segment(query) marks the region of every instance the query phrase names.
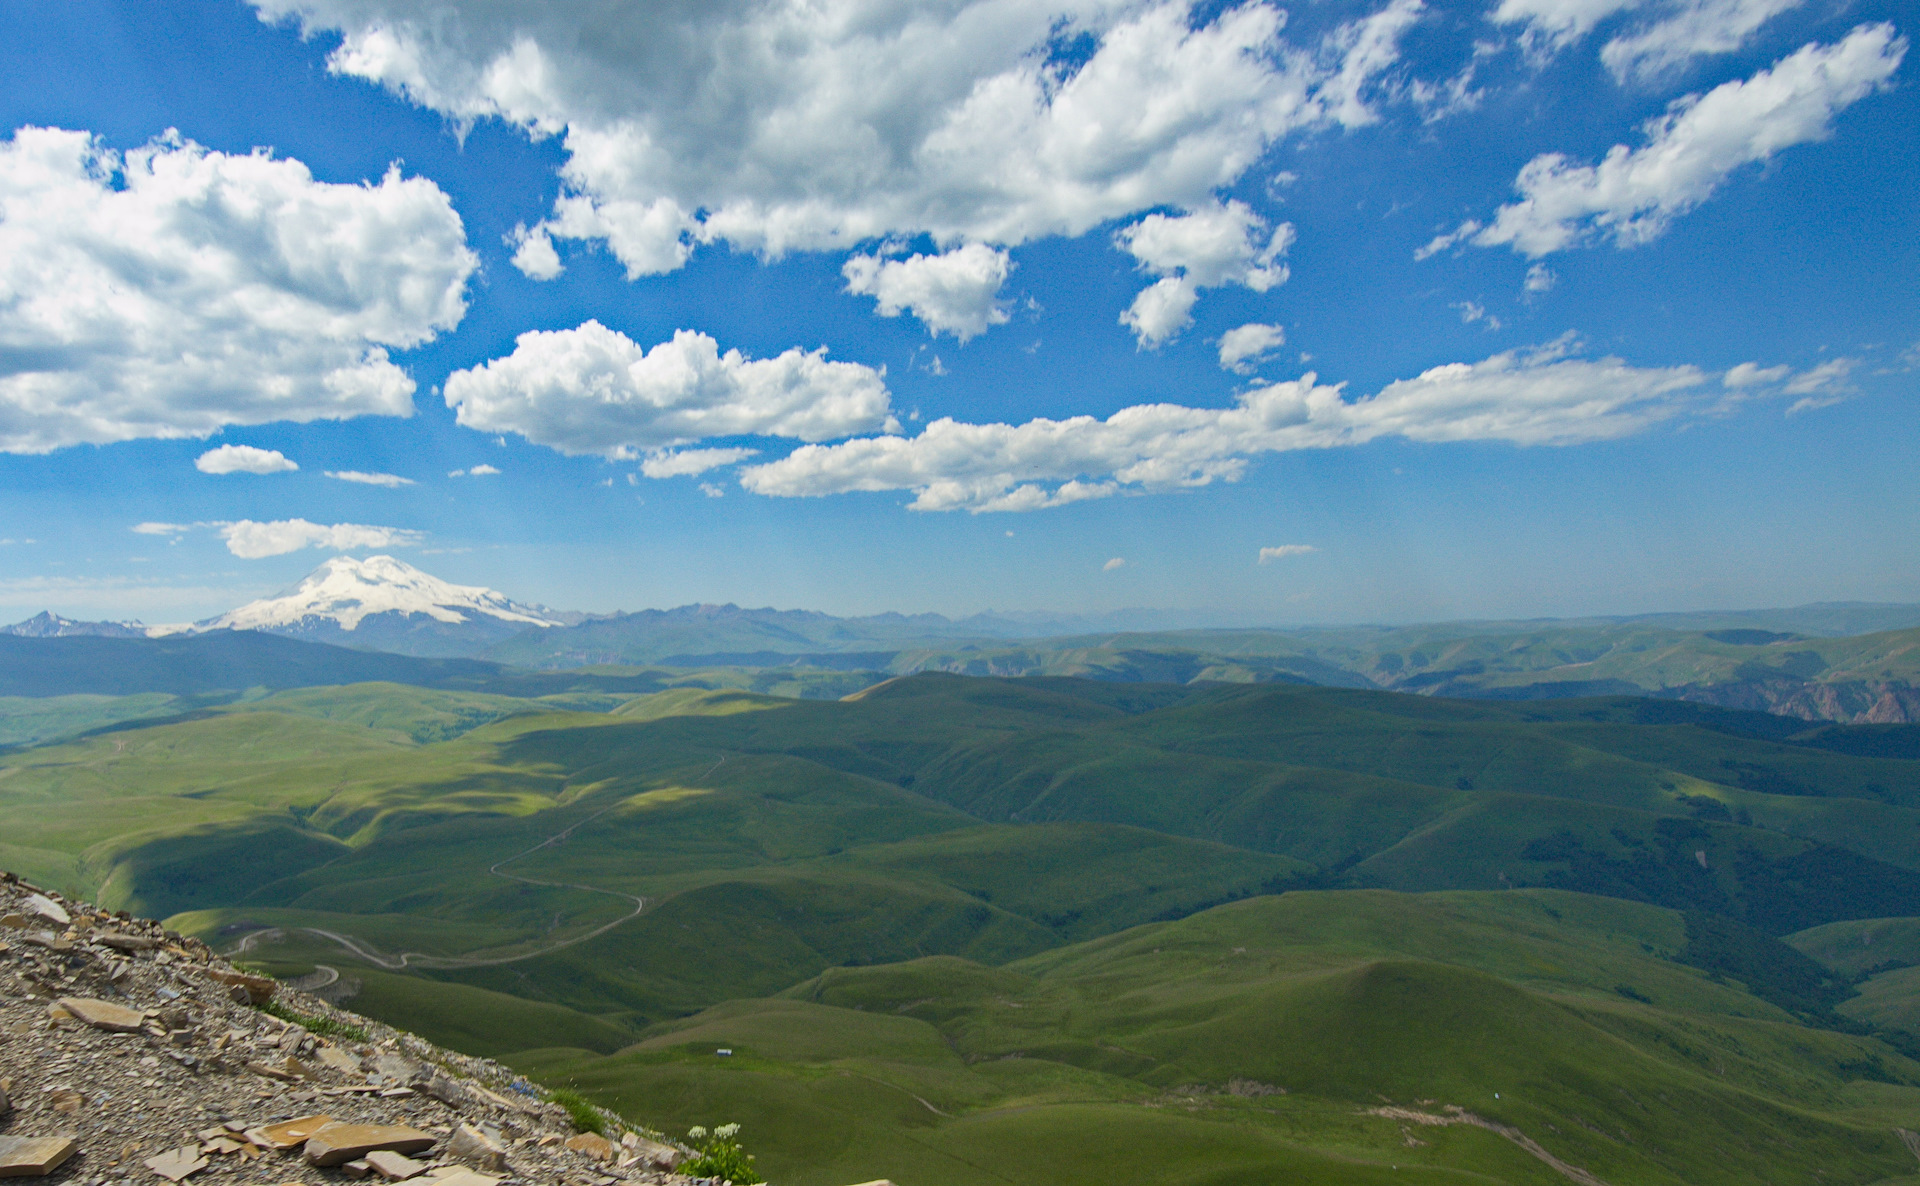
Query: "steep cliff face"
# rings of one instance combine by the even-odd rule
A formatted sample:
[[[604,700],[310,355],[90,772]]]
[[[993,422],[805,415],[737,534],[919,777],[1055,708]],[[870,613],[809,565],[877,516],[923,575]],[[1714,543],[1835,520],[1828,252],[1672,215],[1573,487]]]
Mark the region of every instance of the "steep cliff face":
[[[1816,682],[1809,680],[1778,679],[1738,681],[1716,684],[1687,686],[1668,690],[1666,694],[1685,700],[1725,707],[1761,711],[1808,720],[1853,724],[1909,724],[1920,722],[1920,689],[1901,680]]]
[[[0,1174],[95,1186],[162,1181],[203,1186],[234,1180],[325,1186],[349,1178],[415,1182],[419,1186],[496,1186],[511,1179],[572,1186],[690,1186],[698,1180],[672,1173],[688,1151],[605,1113],[587,1113],[606,1135],[578,1130],[572,1114],[506,1067],[439,1047],[227,964],[200,942],[165,931],[158,923],[101,911],[0,873]]]

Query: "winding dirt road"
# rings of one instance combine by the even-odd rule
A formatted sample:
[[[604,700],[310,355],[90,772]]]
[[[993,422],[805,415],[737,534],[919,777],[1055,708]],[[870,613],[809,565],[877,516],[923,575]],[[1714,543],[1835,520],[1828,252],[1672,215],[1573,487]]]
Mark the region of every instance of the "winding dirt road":
[[[515,955],[494,957],[442,956],[416,952],[383,953],[366,941],[355,936],[315,927],[268,928],[248,934],[222,955],[230,960],[256,948],[261,942],[283,936],[290,931],[308,934],[329,940],[359,958],[386,970],[425,969],[451,969],[496,966],[532,959],[597,937],[641,914],[646,905],[643,897],[583,884],[538,880],[503,871],[503,867],[548,847],[564,842],[579,828],[622,805],[617,802],[573,824],[528,849],[488,866],[488,874],[525,884],[553,888],[568,888],[622,898],[633,903],[633,910],[589,932]]]

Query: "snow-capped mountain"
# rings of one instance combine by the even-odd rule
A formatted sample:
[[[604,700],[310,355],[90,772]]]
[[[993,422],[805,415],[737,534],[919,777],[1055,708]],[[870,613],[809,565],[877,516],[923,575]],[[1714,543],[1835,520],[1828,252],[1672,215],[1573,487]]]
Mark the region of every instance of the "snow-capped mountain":
[[[195,632],[225,629],[256,630],[331,644],[425,656],[468,656],[523,630],[562,624],[567,618],[544,607],[516,602],[495,590],[449,583],[387,555],[358,559],[342,556],[327,561],[292,588],[195,624]]]
[[[129,638],[149,636],[149,628],[138,622],[78,621],[44,611],[34,617],[18,623],[0,627],[0,634],[25,637],[57,637],[90,636]]]

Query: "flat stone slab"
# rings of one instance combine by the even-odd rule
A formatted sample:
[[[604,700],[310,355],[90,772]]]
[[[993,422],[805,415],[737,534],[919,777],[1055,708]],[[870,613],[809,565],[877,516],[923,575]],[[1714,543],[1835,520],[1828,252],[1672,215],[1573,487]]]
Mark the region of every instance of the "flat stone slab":
[[[347,1051],[333,1046],[325,1046],[318,1049],[315,1055],[321,1064],[332,1070],[343,1073],[356,1075],[360,1073],[360,1060]]]
[[[305,1142],[313,1133],[326,1126],[335,1123],[330,1115],[316,1114],[301,1118],[249,1129],[244,1134],[251,1143],[270,1149],[286,1149],[295,1147]]]
[[[142,951],[153,950],[161,946],[160,941],[149,937],[118,932],[100,932],[90,936],[90,941],[119,951]]]
[[[438,1139],[433,1135],[402,1125],[367,1125],[334,1123],[322,1127],[308,1136],[305,1143],[305,1157],[309,1164],[320,1167],[341,1165],[379,1150],[387,1150],[403,1154],[422,1152],[432,1147]]]
[[[401,1181],[417,1176],[426,1170],[426,1164],[389,1150],[377,1150],[366,1155],[365,1160],[375,1171],[388,1180]]]
[[[77,1143],[73,1138],[61,1136],[45,1137],[24,1137],[0,1135],[0,1177],[44,1176],[60,1166],[76,1151]]]
[[[192,1146],[185,1146],[145,1159],[143,1163],[157,1175],[172,1182],[178,1182],[208,1166],[209,1162]]]
[[[58,1000],[58,1006],[83,1022],[95,1028],[118,1033],[137,1033],[144,1027],[146,1018],[142,1011],[93,998],[65,997]]]

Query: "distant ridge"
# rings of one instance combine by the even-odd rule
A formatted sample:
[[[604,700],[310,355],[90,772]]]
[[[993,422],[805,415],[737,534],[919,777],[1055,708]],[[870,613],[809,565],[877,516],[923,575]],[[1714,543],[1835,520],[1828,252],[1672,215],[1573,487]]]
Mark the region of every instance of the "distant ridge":
[[[78,621],[44,611],[30,619],[0,628],[0,635],[39,638],[88,636],[126,638],[145,637],[149,636],[149,628],[138,622]]]
[[[1468,699],[1528,700],[1630,694],[1686,700],[1814,720],[1892,724],[1920,722],[1920,605],[1832,602],[1785,608],[1578,618],[1279,628],[1192,624],[1219,616],[1187,611],[1124,610],[1092,615],[989,611],[961,618],[892,612],[861,616],[707,603],[598,615],[553,611],[483,587],[449,583],[389,556],[331,558],[289,590],[185,627],[145,627],[137,622],[77,622],[48,613],[0,631],[0,639],[138,638],[259,632],[366,652],[429,659],[479,659],[521,670],[514,678],[595,667],[651,667],[840,673],[827,683],[807,676],[814,691],[925,670],[977,676],[1072,676],[1116,683],[1309,683]],[[351,676],[442,687],[444,672]],[[300,676],[300,686],[328,681]],[[95,684],[120,684],[106,673]]]
[[[253,631],[222,630],[203,634],[149,638],[0,636],[0,696],[43,697],[82,694],[122,696],[149,692],[186,696],[241,692],[254,688],[281,689],[380,681],[429,687],[535,696],[571,691],[648,692],[661,689],[659,679],[646,675],[516,671],[491,662],[453,658],[428,658],[350,649]]]

